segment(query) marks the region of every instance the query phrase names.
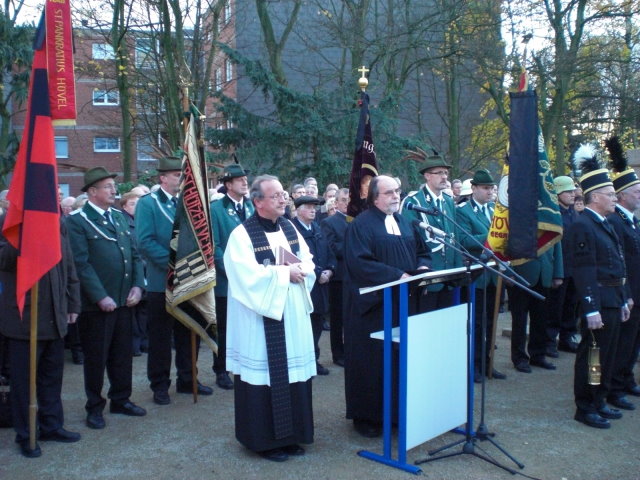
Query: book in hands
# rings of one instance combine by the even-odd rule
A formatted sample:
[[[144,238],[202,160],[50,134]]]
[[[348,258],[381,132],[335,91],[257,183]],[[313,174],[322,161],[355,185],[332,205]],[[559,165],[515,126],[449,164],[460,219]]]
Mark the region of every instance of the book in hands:
[[[281,246],[278,246],[276,253],[276,265],[289,265],[297,263],[301,263],[301,260],[294,254]]]

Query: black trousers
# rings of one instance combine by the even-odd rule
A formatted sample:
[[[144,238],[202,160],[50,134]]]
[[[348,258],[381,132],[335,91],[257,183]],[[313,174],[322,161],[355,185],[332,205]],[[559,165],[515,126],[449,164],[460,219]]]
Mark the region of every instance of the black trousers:
[[[42,435],[50,433],[63,427],[64,419],[61,395],[64,358],[64,339],[38,341],[36,357],[37,361],[36,379],[37,401],[38,405],[37,418],[37,427]],[[29,341],[24,340],[8,339],[9,348],[10,380],[12,407],[12,417],[17,442],[29,440]]]
[[[213,371],[217,374],[226,372],[226,343],[227,321],[227,296],[215,296],[216,304],[217,333],[215,339],[218,346],[218,354],[213,356]]]
[[[329,284],[330,321],[330,341],[332,356],[334,361],[344,359],[343,321],[343,286],[342,281],[331,281]]]
[[[126,307],[120,307],[112,312],[92,311],[82,313],[79,317],[78,322],[80,337],[84,354],[84,383],[87,400],[84,408],[90,413],[102,412],[107,402],[102,395],[105,368],[110,385],[108,392],[108,398],[114,403],[123,403],[129,400],[132,392],[132,321],[133,309]]]
[[[418,303],[417,312],[421,313],[428,312],[445,308],[450,307],[454,305],[454,291],[446,286],[441,290],[436,292],[430,291],[426,294],[420,294],[415,297]]]
[[[616,356],[612,377],[611,389],[610,396],[619,397],[626,394],[626,390],[636,385],[633,369],[638,358],[638,350],[640,347],[640,305],[633,308],[629,320],[621,324]]]
[[[167,391],[172,383],[170,377],[172,354],[172,336],[175,349],[175,363],[177,371],[177,381],[186,385],[191,385],[192,377],[190,331],[165,310],[165,292],[147,292],[148,312],[148,341],[147,374],[152,391]]]
[[[585,413],[595,413],[598,408],[604,405],[611,388],[611,380],[615,361],[621,321],[621,308],[604,308],[600,311],[605,328],[588,330],[586,319],[581,318],[581,334],[582,338],[577,351],[574,372],[574,393],[577,409]],[[600,350],[601,376],[600,386],[588,385],[588,350],[592,343],[591,331]]]
[[[515,287],[508,287],[509,303],[512,319],[511,358],[514,365],[531,360],[543,360],[545,355],[547,337],[546,330],[547,309],[546,303],[531,296],[527,292]],[[530,288],[546,297],[549,289],[538,283]],[[529,340],[527,346],[527,317],[529,317]]]
[[[310,314],[314,345],[316,360],[318,360],[320,352],[319,345],[319,341],[323,330],[323,326],[325,318],[325,314],[314,313]]]
[[[482,341],[483,337],[482,326],[482,319],[486,303],[486,335],[485,352],[486,364],[488,368],[491,352],[491,340],[493,329],[494,306],[496,293],[496,285],[489,285],[484,289],[475,289],[475,303],[474,336],[474,366],[479,371],[482,357]]]
[[[561,343],[565,343],[572,340],[577,331],[577,308],[574,283],[572,278],[563,278],[563,282],[559,287],[550,289],[548,294],[547,301],[548,308],[546,334],[547,332],[547,346],[555,349],[558,336]]]
[[[132,326],[132,333],[133,351],[135,352],[148,351],[147,321],[148,312],[146,294],[134,309],[134,312]]]

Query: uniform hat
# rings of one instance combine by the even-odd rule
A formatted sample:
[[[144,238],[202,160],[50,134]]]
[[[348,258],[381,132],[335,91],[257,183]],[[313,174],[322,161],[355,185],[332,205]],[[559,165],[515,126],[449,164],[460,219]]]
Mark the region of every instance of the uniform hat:
[[[437,167],[442,167],[450,169],[452,166],[446,163],[442,156],[439,155],[438,152],[432,149],[432,154],[429,154],[420,148],[416,148],[416,151],[407,151],[404,158],[407,159],[416,161],[421,163],[423,167],[419,170],[422,175],[429,169]]]
[[[236,178],[246,176],[248,172],[242,168],[241,164],[235,163],[224,166],[224,172],[221,181],[224,182]]]
[[[472,181],[471,179],[467,179],[462,182],[462,185],[459,196],[471,195],[472,193],[471,184],[472,186]]]
[[[488,171],[483,169],[476,171],[473,177],[470,181],[471,185],[496,185],[496,183],[493,179]]]
[[[605,144],[610,156],[611,177],[616,193],[618,193],[633,185],[640,183],[640,182],[633,168],[629,167],[622,147],[617,136],[615,136],[606,140]]]
[[[584,195],[597,189],[607,186],[614,186],[609,176],[609,172],[602,163],[594,146],[589,144],[584,144],[574,153],[574,165],[576,169],[581,171],[581,176],[579,182]]]
[[[159,159],[157,171],[159,172],[178,171],[182,171],[182,159],[177,157],[164,157]]]
[[[297,209],[300,205],[306,204],[323,205],[325,202],[325,200],[321,198],[314,197],[306,195],[304,195],[294,200],[294,204]]]
[[[107,178],[116,178],[118,174],[109,172],[103,167],[95,167],[86,171],[84,175],[84,186],[80,189],[85,193],[91,186],[100,181]]]
[[[559,176],[554,178],[554,182],[555,192],[558,195],[564,192],[577,190],[573,180],[573,179],[567,176]]]

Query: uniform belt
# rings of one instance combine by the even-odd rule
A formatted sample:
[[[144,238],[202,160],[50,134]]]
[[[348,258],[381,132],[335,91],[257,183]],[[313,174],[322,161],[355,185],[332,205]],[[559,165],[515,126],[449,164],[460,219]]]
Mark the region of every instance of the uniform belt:
[[[615,279],[599,280],[598,283],[599,286],[612,287],[624,286],[626,283],[626,278],[624,277],[619,279]]]

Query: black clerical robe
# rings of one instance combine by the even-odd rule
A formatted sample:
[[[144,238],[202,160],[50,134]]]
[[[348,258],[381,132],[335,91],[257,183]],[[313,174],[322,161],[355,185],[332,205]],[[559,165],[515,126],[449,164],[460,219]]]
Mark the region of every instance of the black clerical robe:
[[[416,270],[422,266],[429,266],[431,259],[415,227],[398,214],[393,214],[402,235],[388,234],[385,222],[386,214],[373,206],[359,215],[351,224],[346,233],[344,254],[347,278],[345,285],[347,310],[344,321],[345,359],[345,390],[347,406],[347,418],[377,422],[382,421],[383,363],[383,342],[371,339],[369,334],[383,329],[383,291],[360,295],[357,289],[399,280],[403,273]]]

